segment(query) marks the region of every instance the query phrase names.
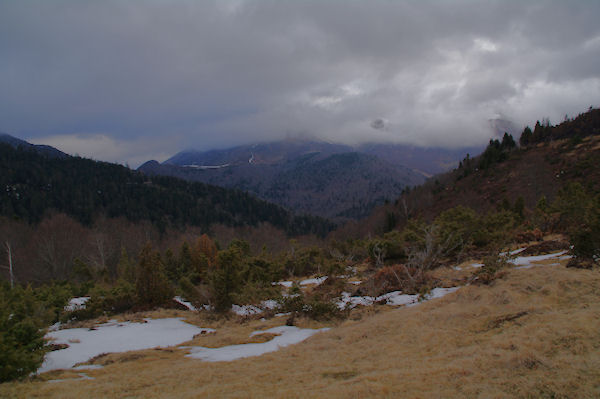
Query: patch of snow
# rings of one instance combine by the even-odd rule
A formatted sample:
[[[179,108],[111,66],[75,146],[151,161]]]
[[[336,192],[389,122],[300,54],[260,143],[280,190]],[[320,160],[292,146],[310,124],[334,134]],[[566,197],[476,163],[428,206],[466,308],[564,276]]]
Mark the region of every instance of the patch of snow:
[[[231,361],[243,358],[250,357],[259,356],[263,354],[276,351],[284,347],[301,342],[318,332],[330,330],[328,328],[314,329],[302,329],[292,326],[281,326],[262,331],[254,331],[251,336],[265,333],[280,334],[269,341],[262,343],[253,343],[227,346],[219,348],[191,347],[190,352],[187,357],[199,359],[210,362],[225,361]]]
[[[273,316],[277,317],[281,317],[291,315],[291,312],[286,312],[284,313],[277,313]]]
[[[86,305],[86,302],[89,301],[90,297],[75,297],[70,300],[68,304],[64,308],[65,311],[71,312],[76,310],[85,309]]]
[[[291,281],[281,281],[277,282],[272,282],[272,285],[280,285],[286,287],[286,288],[290,288],[292,286],[293,282]]]
[[[80,378],[74,379],[59,379],[49,380],[46,382],[53,383],[62,382],[66,381],[70,381],[89,380],[93,380],[96,378],[92,377],[91,377],[84,373],[80,373],[78,374]]]
[[[48,333],[44,338],[51,339],[57,344],[69,344],[68,348],[54,351],[47,353],[42,366],[38,369],[38,373],[59,369],[67,369],[103,353],[120,352],[145,349],[160,346],[164,347],[177,345],[190,340],[202,331],[209,332],[215,330],[198,327],[184,322],[179,318],[168,318],[166,319],[146,319],[146,323],[136,323],[128,322],[118,323],[114,322],[98,325],[93,329],[83,328],[65,329]]]
[[[412,295],[408,294],[402,294],[399,290],[391,293],[392,294],[386,300],[386,304],[394,306],[410,306],[419,302],[419,294]]]
[[[509,252],[502,252],[498,255],[504,256],[509,255],[515,255],[522,252],[527,249],[527,247],[523,247]]]
[[[454,292],[461,287],[452,287],[450,288],[434,288],[431,292],[420,299],[418,295],[404,294],[400,291],[395,291],[387,293],[378,297],[362,296],[351,296],[351,294],[347,292],[342,292],[341,300],[337,302],[338,308],[343,309],[347,307],[353,308],[359,305],[364,306],[370,306],[377,302],[385,301],[386,304],[392,306],[412,306],[424,301],[431,299],[440,298],[449,293]]]
[[[448,288],[434,288],[430,293],[426,295],[426,300],[440,298],[450,293],[457,291],[460,287],[450,287]]]
[[[474,263],[470,265],[473,268],[480,268],[484,266],[484,264],[480,263]]]
[[[188,310],[193,311],[197,311],[197,308],[190,303],[192,302],[187,301],[183,298],[179,296],[175,296],[173,299],[173,300],[182,305],[188,308]]]
[[[266,300],[261,302],[260,306],[248,305],[232,305],[232,311],[238,315],[243,316],[247,316],[255,314],[259,314],[266,310],[271,310],[275,309],[279,307],[279,303],[274,300]]]
[[[327,276],[323,276],[323,277],[307,279],[300,282],[301,287],[302,286],[315,284],[318,285],[322,284],[327,278]]]
[[[510,252],[510,255],[515,255],[521,252],[522,252],[528,248],[526,247],[522,247],[524,248],[517,249]]]
[[[461,271],[463,269],[459,266],[453,266],[452,269],[457,271]]]
[[[531,264],[531,262],[537,262],[546,260],[554,258],[559,258],[569,251],[564,250],[566,251],[562,251],[545,255],[531,256],[526,256],[518,257],[512,260],[509,260],[509,262],[517,266],[523,266]]]
[[[361,281],[351,281],[348,283],[355,285],[359,285],[363,282]]]
[[[243,316],[247,316],[255,314],[258,314],[263,312],[263,310],[255,306],[251,305],[234,305],[236,304],[232,305],[232,311],[238,315]]]
[[[550,264],[531,264],[520,266],[515,267],[514,269],[528,269],[533,267],[542,266],[560,266],[560,263],[554,263]]]
[[[48,328],[49,333],[50,332],[54,331],[58,331],[62,325],[63,324],[59,321],[58,321]]]
[[[279,307],[279,303],[277,301],[273,300],[266,300],[261,303],[261,307],[264,309],[268,309],[271,310],[275,309]]]

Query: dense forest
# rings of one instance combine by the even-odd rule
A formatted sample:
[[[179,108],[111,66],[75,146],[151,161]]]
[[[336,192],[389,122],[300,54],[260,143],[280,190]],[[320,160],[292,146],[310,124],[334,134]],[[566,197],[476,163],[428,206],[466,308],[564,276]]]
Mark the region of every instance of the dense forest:
[[[324,235],[334,226],[322,218],[307,216],[295,216],[281,207],[265,202],[239,190],[230,190],[204,184],[187,182],[174,178],[157,176],[150,178],[119,165],[75,157],[49,157],[27,148],[14,148],[7,144],[0,144],[0,186],[3,192],[0,204],[0,215],[37,224],[51,210],[66,213],[88,227],[101,215],[111,218],[123,217],[133,222],[150,221],[162,231],[169,227],[197,226],[207,230],[213,224],[232,226],[256,225],[262,222],[267,222],[291,235],[311,234]]]

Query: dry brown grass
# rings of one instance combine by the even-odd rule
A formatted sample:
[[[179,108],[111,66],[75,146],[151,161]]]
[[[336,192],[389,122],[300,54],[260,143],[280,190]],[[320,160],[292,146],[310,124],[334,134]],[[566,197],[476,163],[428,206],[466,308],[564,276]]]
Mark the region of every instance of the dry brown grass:
[[[116,355],[105,368],[85,372],[96,379],[51,383],[38,381],[0,385],[0,396],[41,398],[128,397],[162,398],[231,397],[257,398],[270,397],[288,398],[333,397],[355,398],[390,397],[426,398],[434,397],[502,398],[507,397],[538,398],[591,398],[600,396],[600,270],[571,270],[560,266],[513,270],[490,286],[469,286],[445,297],[409,308],[381,311],[363,311],[328,332],[315,335],[305,342],[263,356],[230,362],[208,363],[183,357],[184,350],[151,350],[136,352],[139,357],[131,359],[132,353]],[[272,319],[265,322],[254,320],[243,323],[235,321],[213,321],[217,334],[197,338],[197,344],[218,346],[247,340],[250,331],[282,324],[283,320]]]

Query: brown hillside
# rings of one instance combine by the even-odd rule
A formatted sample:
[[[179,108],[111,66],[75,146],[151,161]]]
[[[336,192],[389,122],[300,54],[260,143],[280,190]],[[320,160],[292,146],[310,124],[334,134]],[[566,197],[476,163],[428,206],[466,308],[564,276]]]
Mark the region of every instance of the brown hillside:
[[[560,188],[570,182],[580,182],[592,193],[600,193],[600,110],[594,109],[570,121],[566,121],[555,127],[540,127],[541,134],[536,127],[535,142],[506,152],[506,159],[492,164],[482,171],[479,167],[483,155],[463,161],[462,166],[450,172],[435,176],[422,185],[403,194],[396,202],[376,209],[371,216],[357,225],[344,227],[339,234],[362,235],[369,233],[380,234],[388,216],[393,213],[400,228],[410,217],[420,217],[430,221],[445,210],[461,205],[483,212],[497,209],[502,203],[507,201],[512,205],[521,196],[524,200],[525,208],[531,210],[542,196],[546,196],[548,201],[552,201]]]

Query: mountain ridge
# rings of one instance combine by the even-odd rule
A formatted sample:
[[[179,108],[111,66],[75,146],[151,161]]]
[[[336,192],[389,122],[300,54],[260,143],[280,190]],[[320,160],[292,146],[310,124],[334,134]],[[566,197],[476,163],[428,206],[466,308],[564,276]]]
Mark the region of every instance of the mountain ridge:
[[[367,216],[372,208],[398,196],[404,188],[423,182],[426,176],[398,163],[394,164],[375,155],[356,151],[353,147],[320,141],[300,140],[285,140],[283,141],[233,147],[225,150],[212,150],[203,152],[190,150],[180,152],[161,164],[157,162],[146,162],[137,169],[149,175],[167,175],[246,191],[298,213],[307,213],[340,221]]]

